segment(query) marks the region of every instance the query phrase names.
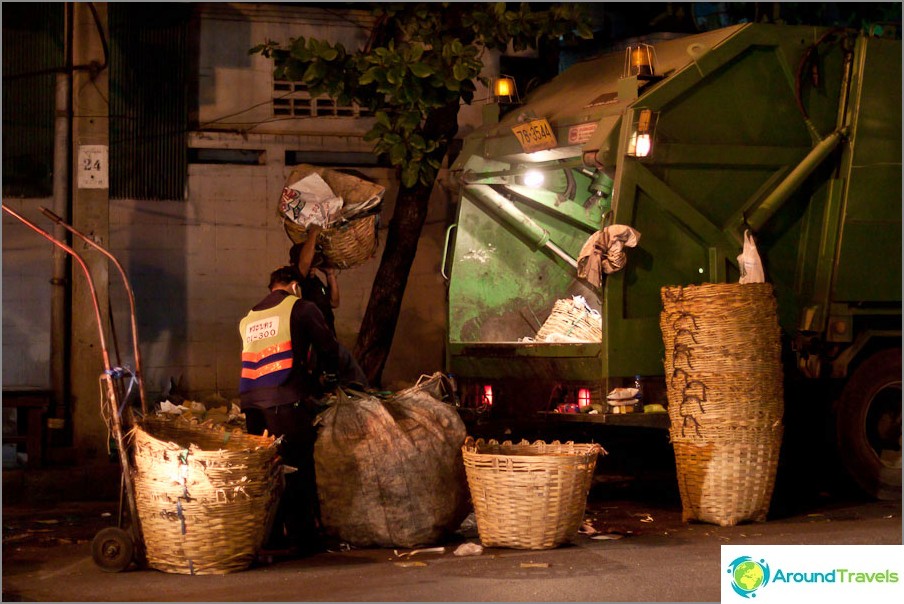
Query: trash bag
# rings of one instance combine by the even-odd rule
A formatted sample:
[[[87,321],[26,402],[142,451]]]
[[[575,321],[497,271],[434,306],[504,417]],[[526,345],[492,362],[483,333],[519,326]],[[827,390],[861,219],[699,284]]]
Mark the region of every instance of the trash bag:
[[[442,401],[444,375],[437,374],[386,400],[362,393],[341,393],[330,407],[318,416],[319,432],[315,443],[314,458],[322,525],[328,535],[356,547],[416,547],[439,542],[457,530],[470,510],[470,500],[461,450],[467,431],[455,408]]]
[[[749,230],[745,230],[743,250],[737,259],[741,275],[739,281],[740,284],[753,283],[765,283],[764,270],[752,235]]]

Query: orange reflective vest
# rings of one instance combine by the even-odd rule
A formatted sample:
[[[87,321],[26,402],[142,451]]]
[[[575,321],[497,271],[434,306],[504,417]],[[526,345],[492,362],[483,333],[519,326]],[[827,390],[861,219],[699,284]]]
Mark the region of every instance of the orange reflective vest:
[[[291,314],[293,306],[299,299],[294,296],[287,296],[282,302],[269,309],[257,311],[252,310],[241,320],[239,328],[243,343],[241,380],[240,381],[240,394],[254,389],[282,386],[290,374],[293,364],[293,355],[291,335]]]

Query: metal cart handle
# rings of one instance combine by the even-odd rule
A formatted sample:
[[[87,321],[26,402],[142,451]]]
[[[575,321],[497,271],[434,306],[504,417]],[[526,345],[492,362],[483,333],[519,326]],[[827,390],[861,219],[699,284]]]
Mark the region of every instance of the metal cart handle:
[[[441,267],[441,274],[444,279],[448,281],[450,277],[445,272],[448,249],[450,238],[451,233],[453,229],[457,228],[457,223],[452,223],[446,230]]]

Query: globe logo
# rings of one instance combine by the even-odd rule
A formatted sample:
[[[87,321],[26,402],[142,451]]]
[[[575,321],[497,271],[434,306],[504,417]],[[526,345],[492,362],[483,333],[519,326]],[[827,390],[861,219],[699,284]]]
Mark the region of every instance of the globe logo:
[[[748,556],[741,556],[732,561],[729,565],[727,572],[731,577],[732,588],[737,594],[745,598],[751,598],[756,597],[756,591],[766,585],[770,578],[770,569],[764,560],[756,561]]]

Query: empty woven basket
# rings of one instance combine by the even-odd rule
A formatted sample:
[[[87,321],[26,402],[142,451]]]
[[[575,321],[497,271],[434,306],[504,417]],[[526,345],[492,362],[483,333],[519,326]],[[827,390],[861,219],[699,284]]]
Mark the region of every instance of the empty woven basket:
[[[598,455],[607,453],[600,445],[536,441],[532,444],[525,441],[518,443],[476,440],[468,436],[462,448],[463,458],[480,538],[484,546],[523,549],[551,549],[571,540],[580,528]]]
[[[129,432],[134,451],[136,504],[149,566],[165,572],[196,575],[229,573],[247,568],[260,548],[272,521],[280,490],[280,467],[275,438],[250,435],[238,429],[234,431],[205,427],[185,420],[148,417]]]

